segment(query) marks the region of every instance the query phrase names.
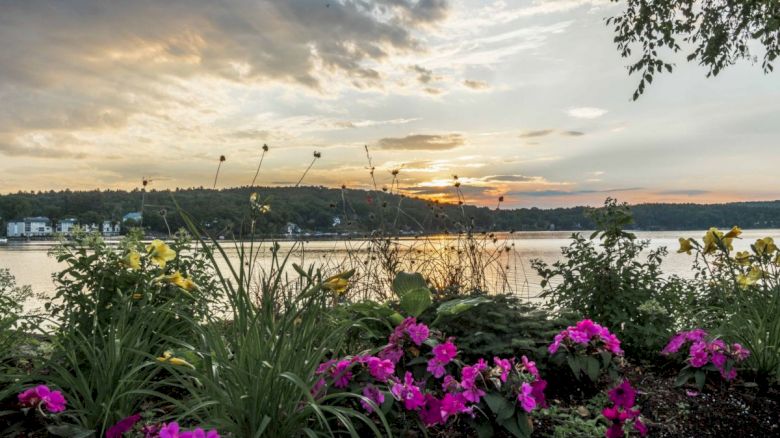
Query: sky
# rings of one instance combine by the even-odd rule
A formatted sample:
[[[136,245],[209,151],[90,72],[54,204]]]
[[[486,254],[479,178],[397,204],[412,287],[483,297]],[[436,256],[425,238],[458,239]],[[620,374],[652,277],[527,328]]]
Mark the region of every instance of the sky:
[[[604,18],[620,13],[621,5],[603,0],[478,1],[474,0],[206,0],[126,1],[74,0],[0,0],[0,193],[56,189],[134,189],[147,177],[152,188],[212,186],[220,155],[224,156],[217,187],[250,185],[266,143],[267,147],[257,185],[292,185],[314,161],[302,184],[371,189],[368,150],[377,186],[389,186],[397,169],[397,187],[409,195],[449,200],[454,196],[454,174],[468,203],[494,206],[501,195],[505,207],[597,205],[608,195],[629,202],[715,202],[780,199],[780,76],[762,73],[760,66],[742,62],[709,79],[704,68],[673,54],[675,73],[659,75],[638,102],[630,99],[639,78],[627,75],[628,60],[620,57]]]

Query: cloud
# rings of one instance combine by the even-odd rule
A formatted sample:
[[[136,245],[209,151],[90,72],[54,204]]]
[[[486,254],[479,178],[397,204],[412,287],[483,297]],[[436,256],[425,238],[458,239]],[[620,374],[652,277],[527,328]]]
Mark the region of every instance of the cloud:
[[[411,71],[417,74],[417,81],[423,84],[428,84],[435,80],[439,80],[440,78],[434,75],[432,70],[427,69],[418,65],[415,65],[409,68]]]
[[[478,80],[473,80],[467,79],[462,82],[464,86],[473,90],[486,90],[490,88],[490,86],[487,82]]]
[[[540,130],[534,130],[525,132],[519,135],[520,138],[532,138],[543,137],[551,134],[556,130],[552,129],[544,129]]]
[[[678,195],[695,196],[699,196],[708,194],[713,193],[708,190],[690,189],[688,190],[682,189],[680,190],[669,190],[657,192],[660,195]]]
[[[584,136],[585,134],[584,132],[580,131],[570,130],[565,131],[561,132],[561,135],[568,136],[576,137],[580,136]]]
[[[628,188],[624,188],[600,190],[588,190],[590,189],[570,191],[554,190],[524,191],[513,191],[507,194],[509,195],[516,196],[539,197],[549,197],[572,196],[588,194],[609,193],[635,191],[644,190],[640,187],[630,187]]]
[[[455,148],[463,145],[466,141],[461,134],[453,133],[452,134],[434,135],[417,134],[398,138],[383,138],[378,142],[378,146],[382,149],[405,150],[446,150]]]
[[[528,176],[522,175],[493,175],[482,178],[486,181],[499,182],[527,182],[538,181],[539,177]]]
[[[586,119],[593,119],[598,118],[606,114],[609,111],[607,110],[595,107],[574,107],[576,108],[571,108],[566,111],[567,114],[572,117]]]

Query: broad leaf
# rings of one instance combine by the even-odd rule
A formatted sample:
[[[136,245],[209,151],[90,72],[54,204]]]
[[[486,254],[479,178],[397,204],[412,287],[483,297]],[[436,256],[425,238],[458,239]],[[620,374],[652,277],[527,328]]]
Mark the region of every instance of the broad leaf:
[[[432,299],[430,291],[426,288],[419,288],[406,292],[400,299],[400,308],[408,315],[419,317],[432,303]]]
[[[423,276],[419,273],[415,273],[399,272],[393,280],[392,287],[393,292],[401,299],[406,294],[417,289],[428,289],[427,285]]]

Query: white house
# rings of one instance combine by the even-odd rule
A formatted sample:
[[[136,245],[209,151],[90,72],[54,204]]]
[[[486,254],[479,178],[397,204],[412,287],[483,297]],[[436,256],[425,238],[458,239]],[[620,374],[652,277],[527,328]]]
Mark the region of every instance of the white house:
[[[53,233],[51,222],[47,217],[27,217],[20,221],[9,221],[7,227],[7,237],[40,237],[51,236]]]
[[[77,220],[74,218],[66,218],[68,219],[63,219],[58,222],[56,228],[56,232],[68,235],[72,233],[77,224]]]
[[[299,234],[301,233],[301,229],[297,224],[290,222],[288,222],[286,226],[286,233],[289,237],[290,236],[294,234]]]
[[[102,222],[102,234],[105,236],[115,236],[120,234],[121,228],[120,223],[115,223],[109,220],[107,220]]]
[[[334,216],[332,220],[332,227],[336,227],[340,225],[341,225],[341,220],[338,216]]]
[[[123,216],[122,222],[133,221],[137,223],[141,223],[142,219],[143,216],[141,212],[129,212]]]

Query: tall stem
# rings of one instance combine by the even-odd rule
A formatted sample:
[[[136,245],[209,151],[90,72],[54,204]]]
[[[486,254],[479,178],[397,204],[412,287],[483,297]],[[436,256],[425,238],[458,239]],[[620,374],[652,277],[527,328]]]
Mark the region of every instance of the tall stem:
[[[309,171],[313,166],[317,158],[315,157],[310,164],[306,169],[302,175],[299,180],[296,184],[295,187],[298,187],[301,183]]]
[[[218,168],[216,172],[214,181],[213,188],[214,190],[216,187],[217,181],[219,174],[222,162],[221,160],[218,165]]]
[[[265,153],[265,149],[261,155],[261,159],[258,165],[256,172],[252,181],[251,186],[252,187],[254,186],[257,178],[259,174],[260,169],[262,165]]]

